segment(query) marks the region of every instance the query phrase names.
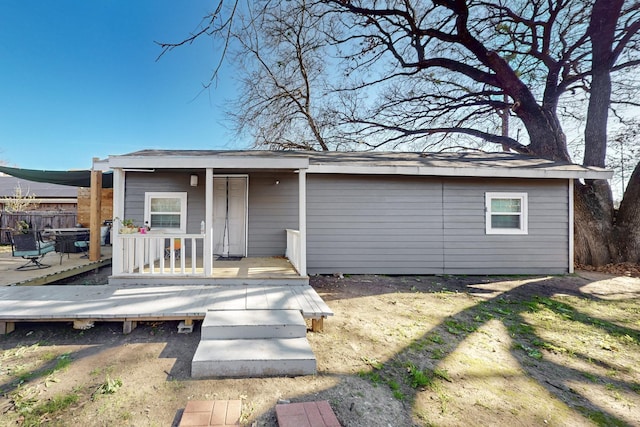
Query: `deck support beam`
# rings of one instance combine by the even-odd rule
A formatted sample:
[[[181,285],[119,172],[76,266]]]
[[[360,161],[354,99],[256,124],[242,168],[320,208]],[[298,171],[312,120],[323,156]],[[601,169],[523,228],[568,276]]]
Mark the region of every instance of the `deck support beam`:
[[[15,324],[14,322],[0,321],[0,335],[3,335],[8,334],[14,331],[15,329]]]
[[[123,323],[123,334],[127,335],[131,333],[137,326],[137,321],[126,319]]]
[[[323,321],[325,317],[323,316],[324,317],[317,318],[313,318],[312,321],[312,326],[311,328],[312,332],[322,332],[323,330]]]

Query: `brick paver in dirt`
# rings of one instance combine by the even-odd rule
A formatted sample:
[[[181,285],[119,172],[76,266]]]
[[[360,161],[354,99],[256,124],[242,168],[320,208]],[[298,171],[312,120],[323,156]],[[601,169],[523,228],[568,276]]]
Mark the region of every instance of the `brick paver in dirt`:
[[[240,426],[241,404],[241,400],[220,400],[198,401],[193,400],[188,402],[182,415],[179,427],[217,427]]]
[[[276,414],[279,427],[341,427],[339,422],[329,404],[328,401],[318,401],[314,402],[307,402],[283,404],[276,405]]]

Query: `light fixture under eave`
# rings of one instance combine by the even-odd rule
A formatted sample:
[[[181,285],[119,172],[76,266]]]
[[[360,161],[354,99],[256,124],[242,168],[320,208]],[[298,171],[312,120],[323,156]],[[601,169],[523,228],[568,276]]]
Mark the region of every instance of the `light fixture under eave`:
[[[190,185],[193,187],[197,187],[198,185],[198,175],[193,174],[193,175],[190,176]]]

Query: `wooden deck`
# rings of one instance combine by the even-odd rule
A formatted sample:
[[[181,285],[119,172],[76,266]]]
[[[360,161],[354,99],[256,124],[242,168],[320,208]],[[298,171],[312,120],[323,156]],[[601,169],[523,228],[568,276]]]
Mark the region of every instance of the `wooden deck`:
[[[12,257],[10,247],[2,247],[0,254],[0,286],[31,285],[43,285],[66,279],[111,264],[111,253],[112,248],[104,245],[101,249],[101,259],[94,262],[90,261],[79,253],[65,254],[61,257],[59,253],[49,253],[43,258],[42,262],[52,266],[48,268],[16,271],[15,269],[26,262],[21,258]]]
[[[314,320],[314,329],[321,329],[323,319],[334,314],[310,285],[221,286],[213,285],[154,285],[122,286],[106,285],[88,286],[50,285],[39,287],[0,286],[0,334],[11,332],[16,322],[40,321],[73,321],[75,327],[81,327],[95,321],[113,321],[124,322],[123,331],[128,334],[138,321],[165,320],[183,320],[188,326],[195,320],[203,319],[207,311],[214,310],[299,309],[305,318]]]

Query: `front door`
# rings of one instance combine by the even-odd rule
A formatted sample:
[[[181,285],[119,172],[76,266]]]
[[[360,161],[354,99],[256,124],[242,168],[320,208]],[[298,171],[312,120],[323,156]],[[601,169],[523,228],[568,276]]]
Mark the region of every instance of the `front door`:
[[[246,238],[247,232],[246,221],[247,211],[246,207],[247,201],[247,176],[215,176],[213,187],[213,210],[214,214],[213,223],[213,251],[214,255],[225,257],[234,256],[246,256]]]

